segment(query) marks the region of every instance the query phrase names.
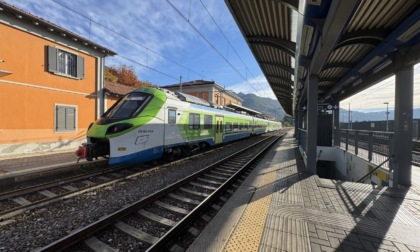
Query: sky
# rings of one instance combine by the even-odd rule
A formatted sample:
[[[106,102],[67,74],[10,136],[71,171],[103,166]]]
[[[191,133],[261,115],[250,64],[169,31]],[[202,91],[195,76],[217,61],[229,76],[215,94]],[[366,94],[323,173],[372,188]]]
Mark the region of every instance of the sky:
[[[117,56],[106,58],[106,66],[120,66],[124,64],[134,69],[139,79],[161,86],[179,83],[181,75],[183,82],[195,80],[212,80],[227,89],[239,93],[254,93],[259,96],[276,99],[236,23],[223,0],[124,0],[114,1],[92,0],[5,0],[6,2],[62,27],[116,52]],[[394,110],[394,76],[366,90],[341,102],[339,107],[347,109],[349,102],[352,111],[368,112],[386,110],[385,102],[389,102],[389,109]],[[415,67],[414,108],[420,108],[420,64]]]
[[[117,53],[115,57],[107,57],[105,61],[107,66],[120,66],[124,64],[134,69],[139,79],[161,86],[179,83],[181,75],[183,82],[195,80],[212,80],[229,90],[239,93],[254,93],[259,96],[276,99],[273,93],[224,1],[220,0],[155,0],[151,1],[139,0],[124,0],[114,1],[92,0],[74,0],[70,1],[60,0],[4,0],[6,2],[86,38]]]
[[[388,110],[395,110],[395,75],[389,78],[378,83],[367,89],[340,102],[340,108],[348,110],[349,106],[351,111],[367,112],[371,112],[386,111],[388,102]],[[414,65],[413,108],[420,108],[420,64]]]

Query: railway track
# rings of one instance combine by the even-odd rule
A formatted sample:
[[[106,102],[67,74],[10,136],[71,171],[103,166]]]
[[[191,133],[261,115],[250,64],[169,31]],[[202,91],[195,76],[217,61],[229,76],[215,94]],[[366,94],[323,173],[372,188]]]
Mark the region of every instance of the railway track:
[[[82,193],[102,187],[129,178],[142,171],[142,168],[132,167],[121,167],[107,168],[105,162],[102,170],[72,176],[68,178],[47,182],[0,193],[0,221],[22,213],[26,211],[44,206],[55,202],[73,197]]]
[[[233,142],[210,149],[205,152],[201,152],[197,154],[160,165],[150,165],[142,164],[138,166],[126,167],[115,167],[109,168],[106,161],[97,163],[95,170],[78,174],[78,172],[73,172],[71,176],[68,176],[69,172],[62,174],[55,174],[55,177],[46,178],[44,182],[38,183],[40,181],[29,183],[29,186],[21,186],[20,188],[12,190],[3,190],[0,194],[0,221],[7,219],[30,210],[42,207],[52,203],[68,199],[72,197],[116,183],[139,176],[147,175],[148,172],[154,172],[167,165],[170,166],[188,159],[204,155],[208,152],[214,151],[228,147],[234,143]],[[68,175],[64,178],[61,177]]]
[[[0,221],[4,220],[30,210],[38,208],[59,201],[71,198],[77,195],[128,179],[147,174],[147,172],[153,172],[166,165],[172,165],[187,159],[193,158],[204,154],[207,152],[202,152],[197,154],[161,165],[150,165],[142,164],[138,166],[124,167],[108,167],[106,160],[98,163],[94,171],[80,173],[76,172],[66,172],[64,174],[55,174],[55,176],[46,178],[41,182],[37,181],[29,182],[27,186],[17,185],[20,188],[12,190],[4,188],[0,194]],[[210,150],[208,151],[213,151],[224,146],[229,146],[229,143]],[[74,174],[64,178],[60,178],[71,173]]]
[[[230,195],[235,187],[235,183],[240,183],[243,175],[258,159],[268,148],[280,138],[279,136],[271,136],[225,158],[159,191],[144,198],[74,232],[38,250],[39,251],[59,251],[65,249],[72,250],[111,251],[124,250],[128,248],[134,251],[159,251],[166,250],[179,251],[184,250],[187,242],[183,240],[175,240],[183,233],[188,233],[189,237],[197,236],[200,231],[197,226],[206,225],[199,222],[209,222],[211,218],[205,212],[209,210],[214,211],[220,210],[220,205],[227,200],[225,195]]]

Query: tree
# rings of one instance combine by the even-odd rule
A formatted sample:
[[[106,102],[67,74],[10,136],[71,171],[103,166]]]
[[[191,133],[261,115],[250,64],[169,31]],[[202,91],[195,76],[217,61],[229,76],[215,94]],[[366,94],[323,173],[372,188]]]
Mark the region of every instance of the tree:
[[[113,71],[114,69],[109,68],[111,67],[105,67],[104,79],[111,82],[116,83],[118,82],[118,76],[117,76],[115,71]]]
[[[118,67],[114,66],[109,67],[105,67],[105,80],[110,81],[115,83],[117,82],[121,84],[134,87],[153,86],[155,86],[153,84],[148,81],[140,81],[136,75],[132,67],[130,65],[130,67],[126,65],[123,65]]]

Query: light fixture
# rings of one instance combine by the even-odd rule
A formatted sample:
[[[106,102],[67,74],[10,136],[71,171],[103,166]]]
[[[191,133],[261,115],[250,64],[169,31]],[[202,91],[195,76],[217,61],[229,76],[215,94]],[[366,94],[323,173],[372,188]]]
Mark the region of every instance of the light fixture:
[[[383,58],[384,57],[376,56],[372,59],[366,64],[361,68],[358,71],[358,72],[363,74],[367,72],[369,70],[375,65],[380,62]]]
[[[420,20],[419,20],[409,28],[399,36],[398,35],[397,40],[399,40],[403,42],[405,42],[409,40],[418,34],[419,34],[420,30]]]
[[[362,83],[362,79],[359,79],[353,83],[352,86],[354,87],[361,83]]]
[[[55,30],[51,27],[49,27],[48,30],[52,32]]]
[[[32,23],[37,26],[39,25],[39,22],[35,21]]]
[[[312,26],[304,25],[303,28],[301,41],[303,42],[301,45],[300,49],[300,53],[306,56],[308,55],[309,49],[310,44],[312,40],[312,37],[314,29]]]
[[[20,19],[22,19],[22,15],[17,14],[16,17]]]

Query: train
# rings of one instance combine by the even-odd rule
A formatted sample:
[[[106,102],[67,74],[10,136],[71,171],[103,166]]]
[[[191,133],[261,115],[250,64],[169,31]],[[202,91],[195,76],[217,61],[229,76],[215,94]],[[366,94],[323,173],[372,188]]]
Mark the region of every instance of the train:
[[[281,129],[283,123],[240,111],[229,110],[194,96],[179,92],[170,91],[162,88],[146,87],[141,87],[125,95],[114,104],[97,120],[89,125],[87,133],[87,142],[82,144],[76,152],[77,157],[91,161],[100,157],[108,158],[109,166],[138,164],[157,159],[172,159],[182,155],[187,155],[198,150],[208,148],[212,146],[264,133]]]

